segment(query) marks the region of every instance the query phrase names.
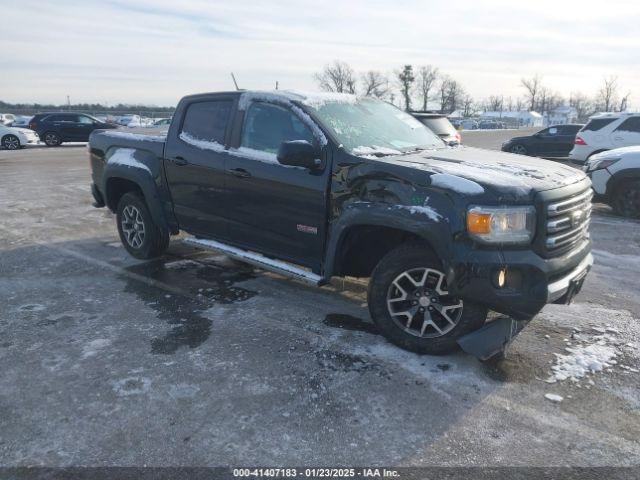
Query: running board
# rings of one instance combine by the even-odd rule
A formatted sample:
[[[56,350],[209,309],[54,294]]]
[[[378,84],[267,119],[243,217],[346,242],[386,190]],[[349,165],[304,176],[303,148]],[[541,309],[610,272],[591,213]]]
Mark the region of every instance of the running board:
[[[258,253],[234,247],[214,240],[200,239],[192,237],[187,237],[182,242],[198,247],[222,253],[230,257],[250,264],[268,271],[280,274],[284,276],[299,280],[311,285],[316,286],[326,283],[322,277],[303,268],[278,260],[266,257]]]

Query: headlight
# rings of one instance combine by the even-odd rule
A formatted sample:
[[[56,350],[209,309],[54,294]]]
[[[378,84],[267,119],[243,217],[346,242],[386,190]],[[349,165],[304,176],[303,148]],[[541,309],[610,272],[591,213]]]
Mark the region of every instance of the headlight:
[[[620,157],[608,157],[610,158],[597,159],[589,161],[586,166],[586,171],[589,172],[596,170],[608,168],[610,166],[620,160]]]
[[[472,237],[482,242],[494,244],[503,243],[528,243],[532,240],[535,229],[535,210],[532,206],[518,207],[495,207],[471,206],[467,213],[467,230]]]

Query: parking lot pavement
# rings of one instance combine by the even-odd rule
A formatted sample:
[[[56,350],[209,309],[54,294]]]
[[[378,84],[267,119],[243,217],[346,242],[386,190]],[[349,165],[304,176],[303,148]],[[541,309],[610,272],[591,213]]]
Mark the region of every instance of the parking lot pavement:
[[[495,150],[500,150],[503,142],[517,136],[528,136],[539,131],[543,127],[534,127],[532,128],[510,129],[482,130],[464,130],[461,132],[463,144],[470,146]]]
[[[90,205],[88,156],[85,147],[0,151],[0,408],[0,465],[466,465],[637,465],[640,460],[640,347],[638,318],[640,314],[640,223],[615,218],[604,205],[596,208],[592,227],[596,264],[574,306],[549,305],[516,339],[503,362],[489,366],[461,353],[440,357],[420,356],[399,350],[375,333],[360,293],[333,287],[314,289],[185,246],[175,239],[163,259],[145,262],[132,259],[118,243],[113,215]],[[547,384],[554,364],[568,369],[567,348],[574,349],[573,358],[609,360],[603,370],[576,381],[562,380]],[[545,399],[545,393],[563,396],[561,403]]]

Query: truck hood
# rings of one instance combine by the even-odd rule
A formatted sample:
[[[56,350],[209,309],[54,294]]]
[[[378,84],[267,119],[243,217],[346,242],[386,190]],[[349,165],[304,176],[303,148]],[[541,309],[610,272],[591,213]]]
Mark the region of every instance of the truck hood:
[[[537,158],[489,150],[467,147],[450,148],[424,151],[391,157],[384,157],[379,160],[402,164],[434,174],[442,174],[435,177],[432,174],[432,184],[436,184],[435,178],[447,179],[447,186],[455,190],[455,177],[465,179],[457,183],[463,185],[464,193],[469,193],[469,183],[474,182],[498,195],[512,195],[517,197],[569,185],[584,180],[585,174],[580,170],[554,162]]]

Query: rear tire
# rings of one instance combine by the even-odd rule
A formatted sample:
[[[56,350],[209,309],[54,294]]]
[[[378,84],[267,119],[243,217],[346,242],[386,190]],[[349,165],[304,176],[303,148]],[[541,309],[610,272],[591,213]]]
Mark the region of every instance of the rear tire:
[[[458,299],[449,294],[444,273],[438,259],[423,243],[408,243],[400,246],[385,255],[375,268],[370,280],[368,292],[369,309],[373,320],[387,339],[403,349],[422,354],[445,354],[458,348],[456,340],[463,335],[479,328],[484,324],[487,316],[487,309],[475,303]]]
[[[617,187],[613,196],[612,205],[613,208],[616,213],[622,216],[632,218],[640,218],[640,180],[632,180],[622,183]]]
[[[18,137],[14,135],[10,134],[3,137],[1,142],[4,149],[11,150],[17,150],[21,148],[21,145]]]
[[[61,145],[62,143],[60,136],[56,133],[54,132],[46,132],[43,136],[44,143],[49,147],[55,147]]]
[[[162,255],[166,250],[169,244],[169,232],[155,224],[143,197],[134,191],[123,194],[118,204],[116,215],[118,230],[122,244],[131,255],[139,259],[151,259]]]
[[[519,144],[515,144],[517,145],[512,146],[510,150],[511,153],[522,155],[528,155],[528,153],[527,148],[523,145]]]

